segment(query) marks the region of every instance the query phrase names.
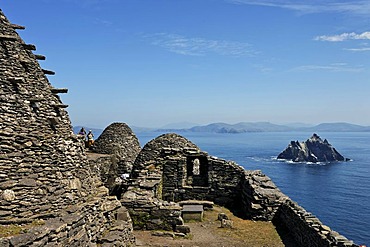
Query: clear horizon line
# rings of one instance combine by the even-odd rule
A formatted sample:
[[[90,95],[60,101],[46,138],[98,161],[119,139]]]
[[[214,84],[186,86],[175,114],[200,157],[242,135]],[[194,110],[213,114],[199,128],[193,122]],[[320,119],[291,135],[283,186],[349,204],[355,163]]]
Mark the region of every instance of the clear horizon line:
[[[177,124],[175,123],[171,123],[165,124],[161,126],[155,126],[153,127],[136,125],[134,124],[130,124],[126,122],[122,122],[120,123],[125,123],[131,127],[147,129],[188,129],[193,127],[202,126],[206,126],[212,124],[223,124],[234,125],[242,123],[268,123],[277,125],[284,126],[295,124],[304,125],[310,125],[312,128],[321,124],[348,124],[355,125],[363,127],[370,127],[370,124],[362,124],[350,122],[341,121],[327,122],[309,123],[305,122],[290,122],[282,123],[267,121],[241,121],[234,123],[218,121],[216,122],[212,122],[201,124],[197,124],[191,127],[181,128],[162,128],[166,126],[164,125]],[[94,129],[104,129],[110,125],[111,124],[108,125],[104,127],[99,127],[95,125],[91,124],[75,124],[77,125],[72,124],[72,128],[79,127],[86,127]],[[111,123],[115,123],[119,121],[115,121]]]

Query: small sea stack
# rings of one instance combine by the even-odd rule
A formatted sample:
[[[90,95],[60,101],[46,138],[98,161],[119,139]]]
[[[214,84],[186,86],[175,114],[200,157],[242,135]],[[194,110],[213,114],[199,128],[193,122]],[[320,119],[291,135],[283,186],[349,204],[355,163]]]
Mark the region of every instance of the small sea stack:
[[[326,139],[322,140],[318,135],[314,133],[311,137],[304,142],[292,141],[284,151],[279,154],[277,158],[280,159],[289,160],[295,162],[311,162],[313,163],[322,162],[349,161],[350,159],[346,158],[339,153]]]

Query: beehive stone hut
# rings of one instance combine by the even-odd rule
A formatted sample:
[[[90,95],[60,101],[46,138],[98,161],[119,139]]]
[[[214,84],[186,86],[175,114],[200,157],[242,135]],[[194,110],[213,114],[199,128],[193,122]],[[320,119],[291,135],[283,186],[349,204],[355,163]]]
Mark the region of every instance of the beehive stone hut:
[[[171,133],[164,134],[152,140],[145,145],[137,157],[135,161],[131,175],[131,182],[128,186],[127,190],[124,190],[122,196],[120,196],[122,204],[128,208],[134,224],[134,229],[145,229],[149,230],[158,229],[163,229],[168,230],[182,228],[184,223],[181,217],[181,207],[173,200],[163,200],[162,191],[163,171],[166,158],[173,152],[184,155],[185,157],[185,153],[190,154],[196,154],[200,152],[199,148],[189,140],[177,134]],[[178,178],[169,174],[171,182],[173,182]]]
[[[183,200],[188,200],[193,199],[214,201],[221,205],[232,204],[238,193],[236,193],[240,180],[244,173],[244,169],[233,162],[220,159],[210,156],[205,152],[201,151],[196,145],[187,139],[177,134],[171,133],[162,135],[154,139],[145,145],[136,159],[134,164],[132,177],[136,178],[141,188],[146,188],[153,186],[156,195],[160,198],[169,201],[177,202]]]
[[[128,209],[133,218],[134,228],[141,229],[160,229],[167,228],[180,229],[185,228],[182,220],[176,217],[181,214],[181,205],[197,200],[197,204],[210,201],[216,204],[226,206],[241,217],[256,220],[271,221],[293,238],[288,241],[295,241],[294,246],[357,246],[347,239],[324,225],[313,215],[305,210],[280,191],[270,178],[260,171],[248,171],[234,162],[221,159],[208,155],[187,139],[176,134],[165,134],[149,142],[138,155],[133,168],[133,175],[134,179],[122,196],[121,201]]]
[[[121,203],[128,208],[133,219],[135,229],[141,229],[182,228],[183,221],[178,218],[181,214],[178,202],[186,200],[203,200],[212,201],[220,205],[226,205],[231,207],[237,200],[240,181],[244,174],[244,169],[234,163],[209,156],[206,152],[202,152],[196,145],[187,139],[177,134],[169,133],[160,136],[147,143],[141,151],[135,161],[132,173],[132,182],[121,197]]]
[[[238,210],[249,218],[259,220],[272,220],[278,225],[284,225],[298,243],[296,246],[358,246],[321,223],[317,218],[300,207],[283,194],[268,177],[259,171],[247,171],[233,162],[210,156],[188,140],[176,134],[168,134],[160,136],[147,144],[136,158],[129,182],[120,200],[113,196],[108,196],[108,189],[103,186],[99,174],[90,171],[95,170],[88,162],[81,140],[73,134],[69,117],[58,94],[67,92],[66,89],[53,88],[45,76],[55,73],[41,68],[36,59],[46,59],[41,55],[33,55],[34,45],[26,44],[14,30],[24,28],[18,25],[10,24],[0,9],[0,208],[0,228],[6,230],[9,225],[18,230],[15,234],[0,237],[0,247],[27,246],[127,246],[134,245],[131,217],[135,228],[188,230],[181,217],[181,206],[177,202],[190,199],[207,200]],[[122,207],[121,203],[129,208]]]
[[[126,173],[130,173],[134,162],[141,149],[140,144],[138,139],[131,129],[127,124],[123,123],[113,123],[106,128],[95,142],[92,149],[94,152],[104,154],[112,154],[116,155],[117,163],[117,173],[120,174]]]
[[[144,172],[148,169],[152,169],[156,164],[161,163],[161,161],[165,155],[163,149],[168,148],[183,151],[188,149],[192,149],[199,153],[200,149],[196,145],[187,139],[177,134],[173,133],[167,133],[169,134],[164,134],[152,140],[146,144],[138,155],[136,159],[134,164],[132,173],[134,177],[138,177],[141,171],[145,171]]]
[[[11,24],[0,9],[0,167],[0,227],[5,228],[9,225],[16,225],[22,234],[0,238],[0,246],[42,246],[49,243],[55,246],[88,246],[93,243],[100,244],[117,242],[122,246],[132,242],[131,226],[130,219],[125,216],[125,209],[115,197],[109,197],[99,178],[90,172],[82,144],[73,133],[69,117],[58,94],[67,92],[67,89],[60,89],[52,87],[46,76],[55,73],[41,68],[37,60],[46,58],[41,55],[35,55],[32,51],[36,49],[34,45],[27,44],[23,41],[15,30],[25,28],[18,25]],[[122,230],[118,233],[110,230],[115,227]]]

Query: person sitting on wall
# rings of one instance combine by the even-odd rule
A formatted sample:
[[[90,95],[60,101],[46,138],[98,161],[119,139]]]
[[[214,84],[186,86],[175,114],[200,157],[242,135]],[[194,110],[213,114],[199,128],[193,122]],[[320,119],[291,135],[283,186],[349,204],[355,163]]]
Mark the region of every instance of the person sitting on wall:
[[[78,134],[79,136],[85,140],[86,136],[86,132],[84,128],[85,127],[82,127]]]
[[[94,136],[91,130],[90,130],[88,134],[87,135],[87,148],[89,148],[93,145],[94,141]]]

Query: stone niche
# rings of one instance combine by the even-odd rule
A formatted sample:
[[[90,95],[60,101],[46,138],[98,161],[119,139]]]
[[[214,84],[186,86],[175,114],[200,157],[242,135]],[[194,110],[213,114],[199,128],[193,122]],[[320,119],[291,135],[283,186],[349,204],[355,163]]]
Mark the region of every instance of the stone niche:
[[[207,187],[208,185],[208,161],[206,156],[188,156],[186,159],[186,165],[185,182],[185,186],[192,186]]]

